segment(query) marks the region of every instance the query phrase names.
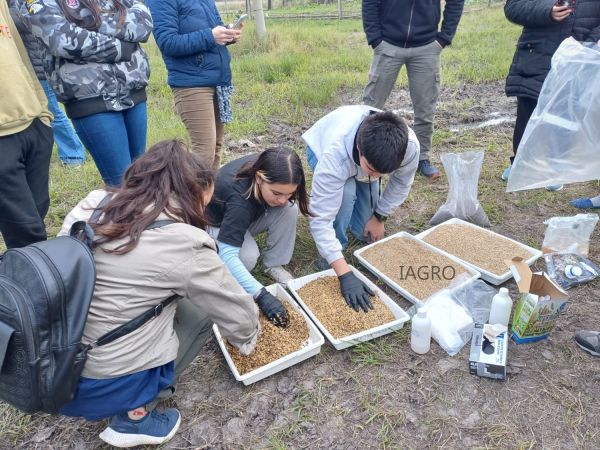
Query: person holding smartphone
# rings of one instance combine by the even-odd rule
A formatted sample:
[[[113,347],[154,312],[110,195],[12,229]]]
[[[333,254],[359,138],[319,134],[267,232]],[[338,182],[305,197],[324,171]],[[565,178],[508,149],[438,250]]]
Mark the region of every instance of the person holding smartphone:
[[[225,124],[233,121],[231,109],[231,96],[234,90],[231,81],[230,54],[226,46],[240,40],[242,23],[235,29],[231,26],[225,26],[213,0],[147,0],[146,5],[150,8],[154,21],[154,35],[168,70],[168,84],[172,88],[176,109],[189,134],[193,151],[207,164],[215,170],[220,169],[221,153]]]
[[[523,27],[523,31],[518,41],[516,50],[506,83],[506,95],[517,97],[517,115],[513,139],[513,151],[515,156],[528,122],[536,106],[541,89],[547,75],[551,68],[552,57],[562,42],[570,37],[582,42],[596,42],[600,40],[600,1],[595,0],[518,0],[508,0],[505,6],[505,14],[508,20]],[[512,165],[502,173],[502,179],[508,180]],[[561,185],[546,188],[552,191],[562,189]],[[600,206],[600,199],[597,199],[598,206]],[[514,157],[510,157],[511,165]]]

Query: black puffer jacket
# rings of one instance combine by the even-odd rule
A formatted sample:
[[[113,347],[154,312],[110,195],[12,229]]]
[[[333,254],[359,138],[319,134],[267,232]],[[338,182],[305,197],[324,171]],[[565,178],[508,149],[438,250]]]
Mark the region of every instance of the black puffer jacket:
[[[25,26],[17,11],[17,0],[7,0],[11,17],[26,48],[29,57],[33,66],[36,75],[39,80],[46,80],[46,76],[44,72],[41,45]]]
[[[505,13],[508,20],[524,27],[523,31],[518,41],[516,50],[506,83],[506,95],[511,96],[522,96],[537,99],[545,79],[551,67],[551,58],[564,39],[571,37],[582,42],[598,42],[600,38],[600,0],[575,0],[574,5],[575,10],[573,14],[561,22],[555,22],[551,17],[551,11],[557,0],[508,0],[505,6]]]

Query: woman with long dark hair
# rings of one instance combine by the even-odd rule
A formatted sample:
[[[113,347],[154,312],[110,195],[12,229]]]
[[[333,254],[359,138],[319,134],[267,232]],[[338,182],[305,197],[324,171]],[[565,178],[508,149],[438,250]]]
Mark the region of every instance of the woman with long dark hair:
[[[119,184],[127,167],[145,151],[147,125],[146,92],[150,71],[149,61],[140,43],[147,41],[152,30],[152,18],[144,4],[136,0],[30,0],[21,4],[19,11],[27,28],[42,43],[43,65],[46,76],[59,102],[64,104],[67,115],[72,121],[78,136],[93,158],[107,186],[115,186]]]
[[[286,147],[278,147],[232,161],[221,168],[216,177],[214,196],[207,209],[207,215],[211,224],[209,232],[218,241],[220,257],[246,292],[252,294],[265,316],[279,325],[286,326],[285,308],[277,299],[267,292],[263,285],[250,274],[261,254],[253,237],[266,231],[266,247],[262,253],[263,264],[266,272],[277,282],[283,285],[293,277],[282,266],[289,264],[294,250],[298,209],[303,215],[308,216],[309,199],[306,190],[306,182],[301,160],[294,150]]]
[[[218,256],[215,242],[205,230],[207,222],[204,212],[214,189],[213,172],[179,141],[164,141],[155,145],[128,168],[120,188],[91,192],[67,217],[60,234],[67,235],[73,222],[88,219],[109,192],[114,195],[102,209],[103,213],[93,228],[96,234],[94,256],[97,273],[95,288],[82,340],[84,346],[128,322],[175,294],[183,298],[165,307],[160,315],[134,331],[106,345],[90,349],[74,399],[61,410],[61,414],[95,420],[113,416],[112,423],[99,435],[105,442],[118,447],[163,443],[174,435],[180,423],[180,413],[172,408],[159,415],[153,408],[159,400],[173,395],[180,375],[193,360],[209,336],[213,321],[218,324],[221,332],[243,354],[249,354],[254,348],[259,331],[258,312],[251,295],[246,294]],[[155,228],[145,229],[166,220],[174,222]]]

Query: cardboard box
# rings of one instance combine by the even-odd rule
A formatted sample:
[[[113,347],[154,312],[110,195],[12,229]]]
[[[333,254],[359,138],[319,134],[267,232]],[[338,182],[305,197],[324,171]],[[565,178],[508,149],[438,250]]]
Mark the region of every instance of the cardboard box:
[[[521,257],[516,257],[511,260],[505,262],[510,269],[517,283],[521,296],[518,302],[512,324],[512,336],[517,343],[526,343],[548,338],[559,316],[559,312],[563,310],[568,299],[566,292],[547,274],[542,272],[532,273],[526,262]],[[539,300],[546,296],[551,298],[546,301]]]
[[[469,369],[471,374],[495,379],[506,380],[506,360],[508,339],[507,338],[507,332],[502,333],[496,337],[495,347],[492,345],[488,339],[484,337],[485,330],[494,326],[489,324],[481,324],[477,323],[474,327],[469,362]]]

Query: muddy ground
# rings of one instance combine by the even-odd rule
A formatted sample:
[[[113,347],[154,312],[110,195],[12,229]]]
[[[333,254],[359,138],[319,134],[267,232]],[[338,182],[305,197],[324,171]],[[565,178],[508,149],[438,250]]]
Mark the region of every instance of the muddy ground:
[[[550,339],[520,346],[511,341],[508,348],[508,380],[498,381],[468,375],[468,346],[451,358],[436,343],[424,357],[412,353],[407,337],[410,327],[357,348],[337,351],[327,342],[317,356],[246,388],[234,379],[215,340],[211,338],[190,369],[183,375],[176,396],[158,407],[178,407],[184,420],[177,436],[162,449],[376,449],[600,449],[600,361],[580,351],[571,338],[575,330],[600,328],[600,282],[570,291],[571,298]],[[443,90],[438,113],[432,161],[441,169],[440,153],[474,149],[487,151],[479,184],[480,200],[494,226],[493,230],[540,249],[544,233],[543,220],[556,215],[573,215],[578,212],[567,205],[570,199],[598,194],[596,182],[569,186],[554,194],[543,190],[506,195],[500,175],[511,153],[512,124],[516,103],[503,95],[503,83]],[[36,416],[32,419],[12,415],[14,423],[6,425],[0,439],[1,449],[95,449],[108,448],[97,436],[109,421],[91,423],[63,417]],[[403,230],[414,234],[428,227],[428,221],[447,197],[447,179],[443,176],[434,181],[418,176],[410,197],[389,222],[387,233]],[[270,135],[248,137],[252,147],[230,140],[229,156],[278,144],[302,148],[302,129],[274,121]],[[296,276],[315,272],[317,254],[306,233],[306,222],[301,222],[297,252],[290,267]],[[398,87],[387,106],[412,120],[409,93]],[[590,259],[599,264],[600,239],[596,230],[591,241]],[[343,94],[340,103],[360,103],[360,91]],[[506,121],[488,128],[468,128],[481,122],[504,117]],[[410,303],[386,287],[386,291],[405,310]],[[516,300],[518,291],[512,280],[504,285]],[[536,269],[545,270],[544,262],[538,261]]]

